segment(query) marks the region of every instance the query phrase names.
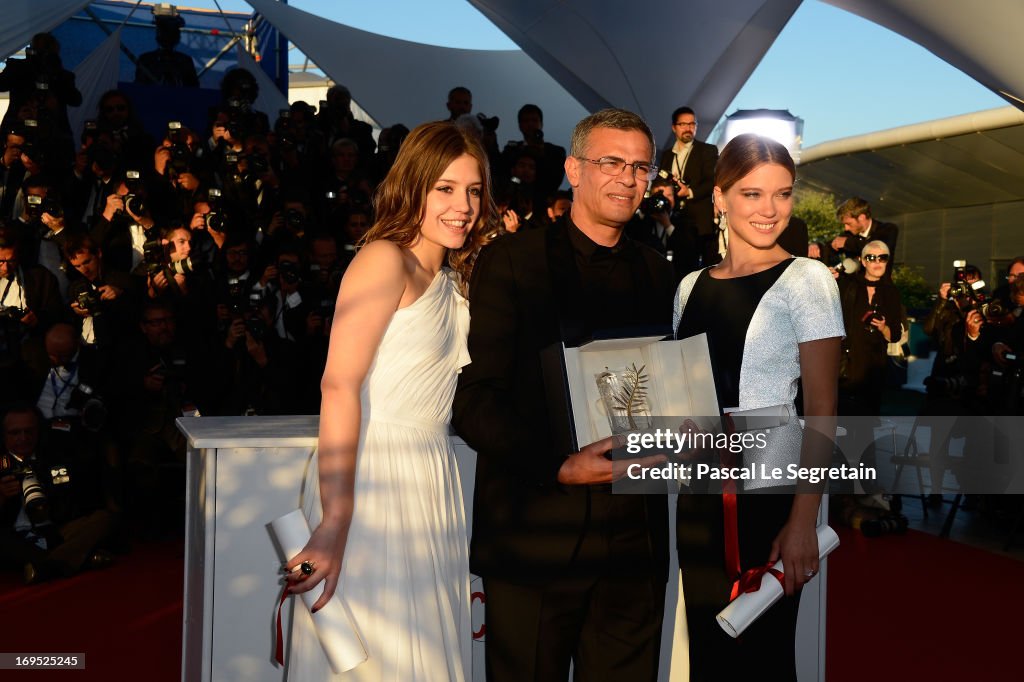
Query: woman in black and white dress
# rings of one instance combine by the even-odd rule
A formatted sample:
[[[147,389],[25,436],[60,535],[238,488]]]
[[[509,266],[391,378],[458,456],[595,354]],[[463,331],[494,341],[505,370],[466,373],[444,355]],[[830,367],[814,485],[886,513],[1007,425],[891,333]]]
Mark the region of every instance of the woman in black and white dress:
[[[678,287],[674,319],[677,339],[707,332],[719,405],[724,413],[764,408],[792,414],[798,382],[802,377],[807,426],[802,435],[796,422],[777,431],[765,451],[753,451],[774,466],[829,456],[831,436],[810,437],[834,428],[840,343],[844,330],[837,287],[827,267],[812,259],[791,257],[777,242],[792,213],[795,168],[787,149],[776,142],[753,135],[740,135],[725,146],[716,168],[715,209],[727,225],[728,251],[719,265],[689,274]],[[794,641],[799,589],[818,572],[818,551],[815,527],[821,492],[766,487],[747,482],[745,495],[684,494],[679,496],[677,534],[689,631],[691,680],[795,679]],[[786,596],[737,639],[729,638],[716,623],[715,616],[729,601],[734,583],[742,572],[782,559]]]

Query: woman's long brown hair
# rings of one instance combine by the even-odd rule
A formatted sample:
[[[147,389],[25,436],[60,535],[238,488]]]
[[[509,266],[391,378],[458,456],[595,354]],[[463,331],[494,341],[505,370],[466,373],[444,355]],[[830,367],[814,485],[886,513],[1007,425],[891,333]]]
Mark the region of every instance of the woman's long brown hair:
[[[446,264],[460,276],[462,292],[467,293],[473,265],[496,216],[492,195],[488,158],[481,144],[472,134],[448,122],[434,122],[417,126],[403,142],[393,166],[377,190],[374,199],[376,220],[373,225],[360,241],[361,245],[380,239],[387,239],[405,247],[413,245],[419,237],[421,225],[424,219],[427,194],[451,163],[467,153],[477,161],[482,180],[480,212],[470,229],[462,249],[448,251]]]

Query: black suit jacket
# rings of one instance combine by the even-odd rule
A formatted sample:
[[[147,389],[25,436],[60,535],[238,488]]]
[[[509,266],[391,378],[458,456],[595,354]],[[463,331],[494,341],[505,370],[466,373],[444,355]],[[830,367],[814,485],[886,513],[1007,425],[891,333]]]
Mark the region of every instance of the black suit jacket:
[[[685,167],[682,179],[693,192],[693,198],[685,201],[680,210],[696,227],[698,236],[705,237],[715,234],[717,229],[714,223],[714,213],[712,197],[718,153],[717,146],[695,140]],[[675,171],[675,155],[670,146],[661,153],[659,168],[671,174]]]
[[[35,313],[38,323],[34,329],[28,332],[28,336],[41,339],[45,333],[54,323],[62,320],[65,316],[58,283],[54,275],[40,265],[30,267],[20,267],[17,277],[20,285],[23,289],[26,309]],[[13,300],[7,300],[5,305],[17,305]]]
[[[472,322],[468,341],[472,363],[462,371],[454,403],[453,423],[459,435],[478,452],[470,564],[476,574],[529,584],[559,577],[630,571],[663,579],[667,571],[667,500],[660,496],[613,495],[583,486],[562,486],[555,478],[567,454],[555,446],[546,404],[541,351],[569,336],[578,341],[594,331],[573,317],[579,309],[579,275],[565,220],[544,229],[528,231],[495,241],[483,251],[477,263],[470,291]],[[636,305],[627,313],[652,325],[670,325],[674,276],[670,264],[650,248],[630,242],[632,272],[645,272],[646,283],[636,293]],[[592,520],[610,507],[615,506],[616,521],[635,531],[636,543],[618,553],[615,547],[595,551],[590,539],[601,535],[611,522]]]
[[[894,259],[898,234],[898,227],[894,224],[873,219],[868,237],[845,233],[846,241],[842,251],[852,258],[858,258],[866,244],[872,241],[879,240],[886,243]]]

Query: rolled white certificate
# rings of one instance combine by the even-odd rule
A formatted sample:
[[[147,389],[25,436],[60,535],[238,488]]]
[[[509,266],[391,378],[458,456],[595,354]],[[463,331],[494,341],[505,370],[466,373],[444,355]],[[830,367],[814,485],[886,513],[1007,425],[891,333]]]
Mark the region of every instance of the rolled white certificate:
[[[735,638],[744,632],[746,628],[770,608],[784,593],[783,587],[773,575],[766,573],[762,576],[760,589],[753,592],[742,593],[716,616],[717,621],[726,633]],[[823,559],[839,545],[839,539],[835,531],[826,524],[816,528],[819,558]],[[782,571],[783,565],[781,559],[772,567],[776,570]]]
[[[339,674],[352,669],[367,659],[365,648],[348,606],[338,591],[319,612],[311,614],[317,636],[334,673]],[[271,526],[284,554],[285,562],[295,556],[304,548],[311,536],[309,525],[301,509],[297,509],[272,521]],[[322,584],[301,595],[307,609],[311,608],[323,591]]]

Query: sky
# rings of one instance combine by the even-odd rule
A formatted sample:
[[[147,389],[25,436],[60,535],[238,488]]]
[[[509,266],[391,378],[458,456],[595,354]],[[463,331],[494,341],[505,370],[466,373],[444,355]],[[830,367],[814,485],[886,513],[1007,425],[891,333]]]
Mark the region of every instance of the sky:
[[[726,111],[762,108],[785,109],[804,119],[804,148],[830,140],[1006,105],[1004,100],[915,43],[859,17],[815,0],[805,0]],[[376,2],[361,0],[289,0],[291,6],[368,31],[419,42],[472,49],[518,49],[516,45],[465,0],[391,0]],[[225,11],[250,11],[250,6],[242,0],[218,0]],[[214,7],[214,0],[191,0],[181,4],[196,7]],[[302,54],[293,50],[291,64],[302,62]],[[705,134],[715,122],[701,121]]]

